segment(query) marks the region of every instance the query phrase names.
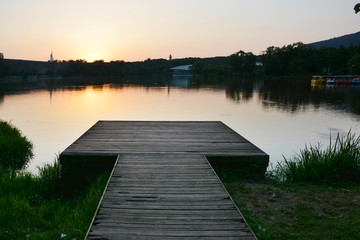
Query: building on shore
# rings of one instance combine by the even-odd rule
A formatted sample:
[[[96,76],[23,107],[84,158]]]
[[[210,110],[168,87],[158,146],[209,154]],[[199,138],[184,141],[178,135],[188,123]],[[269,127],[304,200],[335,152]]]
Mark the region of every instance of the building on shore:
[[[173,73],[173,77],[187,77],[192,76],[192,73],[190,71],[192,65],[191,64],[189,65],[184,65],[171,68],[170,69]]]

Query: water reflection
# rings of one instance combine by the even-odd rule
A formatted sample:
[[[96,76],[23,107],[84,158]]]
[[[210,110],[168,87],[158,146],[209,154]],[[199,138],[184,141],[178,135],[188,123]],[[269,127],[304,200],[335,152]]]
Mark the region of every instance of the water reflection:
[[[177,87],[185,88],[189,88],[190,81],[192,77],[187,75],[183,76],[175,76],[177,75],[173,76],[171,80],[170,81],[170,86]]]
[[[264,109],[275,109],[273,108],[291,113],[295,113],[299,111],[304,111],[310,108],[318,109],[321,106],[325,106],[335,110],[351,112],[359,116],[360,112],[360,86],[336,86],[317,88],[311,88],[309,79],[283,79],[281,80],[277,79],[273,80],[269,79],[265,80],[256,80],[242,79],[244,80],[230,82],[226,87],[226,96],[235,102],[247,101],[251,100],[256,92],[260,94],[258,96]]]
[[[253,80],[244,79],[240,79],[236,81],[230,81],[226,86],[226,96],[233,101],[237,103],[246,102],[248,101],[253,97],[253,93],[257,91],[258,90],[256,87],[258,82]]]
[[[225,80],[217,81],[213,79],[203,80],[196,79],[189,77],[166,79],[114,79],[110,78],[84,79],[47,79],[32,81],[17,81],[14,83],[4,81],[0,78],[0,104],[3,104],[5,96],[41,90],[47,90],[51,99],[54,92],[63,91],[84,91],[90,87],[94,91],[103,91],[104,86],[114,89],[121,89],[130,86],[140,86],[152,91],[162,91],[160,87],[166,87],[170,95],[170,88],[180,88],[192,90],[207,88],[216,91],[225,89],[226,97],[233,102],[239,104],[251,101],[254,97],[254,93],[259,93],[255,96],[258,97],[264,109],[276,109],[292,113],[306,110],[310,107],[318,108],[322,105],[341,111],[345,111],[360,115],[360,86],[329,86],[311,87],[309,79],[238,79],[223,81]]]
[[[61,152],[98,120],[180,120],[222,121],[269,154],[272,162],[282,161],[282,154],[286,156],[303,147],[305,143],[312,143],[322,140],[327,144],[330,134],[336,136],[336,132],[345,133],[351,128],[355,132],[360,133],[360,90],[359,86],[310,88],[310,79],[235,79],[231,81],[222,79],[198,79],[194,78],[178,79],[113,79],[97,78],[93,79],[50,79],[38,81],[21,81],[9,83],[0,82],[0,118],[14,123],[18,127],[34,142],[36,156],[30,170],[52,160],[57,153]]]
[[[263,108],[276,108],[280,110],[286,111],[290,113],[294,113],[300,110],[303,111],[310,102],[309,95],[310,91],[309,82],[304,81],[288,80],[266,80],[263,85],[260,89],[260,96],[263,103]]]

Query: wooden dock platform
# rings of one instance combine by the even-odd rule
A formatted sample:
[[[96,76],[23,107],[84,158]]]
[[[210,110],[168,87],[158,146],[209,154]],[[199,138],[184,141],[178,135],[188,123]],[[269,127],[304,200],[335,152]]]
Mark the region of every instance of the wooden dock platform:
[[[105,158],[110,157],[118,157],[110,179],[85,239],[235,239],[256,239],[256,238],[210,165],[206,157],[250,157],[267,164],[269,156],[221,122],[159,122],[99,121],[60,155],[60,162],[67,164],[80,156]]]

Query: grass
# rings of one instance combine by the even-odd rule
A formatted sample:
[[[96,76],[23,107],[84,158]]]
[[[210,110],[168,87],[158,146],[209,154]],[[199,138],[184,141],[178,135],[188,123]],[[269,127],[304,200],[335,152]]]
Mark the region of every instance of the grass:
[[[344,239],[355,240],[360,239],[360,184],[349,184],[345,186],[337,186],[302,183],[291,183],[275,181],[271,179],[255,180],[245,179],[232,175],[232,172],[228,173],[223,169],[218,169],[223,183],[237,205],[244,217],[259,240],[282,239]]]
[[[323,148],[320,144],[307,146],[291,159],[285,159],[273,171],[267,172],[265,179],[244,179],[235,169],[227,168],[214,168],[220,178],[259,240],[278,239],[360,239],[360,138],[350,132],[344,136],[337,135],[335,142],[330,142],[329,147]]]
[[[106,183],[109,176],[109,172],[103,173],[90,181],[89,185],[78,191],[70,198],[63,195],[63,189],[67,186],[62,186],[59,176],[60,165],[56,162],[52,165],[48,165],[40,169],[40,176],[34,176],[29,173],[4,170],[0,171],[0,239],[59,239],[62,234],[66,234],[68,239],[83,239],[91,222]]]
[[[20,131],[7,122],[1,121],[0,119],[0,167],[7,169],[22,169],[26,167],[29,161],[33,156],[32,148],[32,144],[26,137],[22,135]]]
[[[343,136],[338,135],[334,143],[330,142],[329,146],[324,149],[320,144],[307,146],[291,159],[289,160],[285,158],[283,162],[279,163],[274,172],[274,176],[279,177],[281,180],[289,182],[305,182],[317,184],[338,184],[344,182],[360,182],[360,136],[357,137],[349,131],[347,135]]]
[[[60,239],[62,234],[66,234],[66,239],[83,239],[85,236],[101,197],[105,186],[109,177],[110,172],[106,171],[95,176],[84,180],[82,188],[73,188],[76,184],[68,185],[61,179],[62,171],[60,164],[56,161],[52,164],[39,168],[39,175],[36,176],[22,170],[33,156],[32,151],[32,144],[22,135],[20,131],[6,122],[0,121],[0,239]]]

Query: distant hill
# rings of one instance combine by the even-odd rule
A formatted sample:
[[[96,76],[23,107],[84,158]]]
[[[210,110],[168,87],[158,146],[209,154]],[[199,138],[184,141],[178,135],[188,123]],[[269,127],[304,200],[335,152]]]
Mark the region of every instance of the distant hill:
[[[355,46],[360,46],[360,32],[355,33],[338,37],[332,38],[328,40],[320,41],[308,44],[310,46],[317,49],[322,47],[326,47],[339,48],[340,46],[349,47],[352,45]]]

